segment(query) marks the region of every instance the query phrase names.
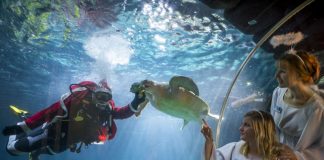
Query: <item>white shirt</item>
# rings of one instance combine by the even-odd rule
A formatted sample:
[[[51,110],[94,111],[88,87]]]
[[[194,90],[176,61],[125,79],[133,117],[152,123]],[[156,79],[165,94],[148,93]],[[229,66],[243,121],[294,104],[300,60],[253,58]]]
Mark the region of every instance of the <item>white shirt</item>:
[[[274,118],[275,123],[278,131],[280,142],[286,144],[295,150],[297,155],[299,159],[312,160],[317,160],[324,159],[324,111],[323,98],[316,94],[309,99],[303,106],[299,106],[298,108],[284,102],[283,99],[284,95],[288,88],[279,88],[279,87],[274,90],[272,99],[271,108],[271,113]]]
[[[246,157],[240,153],[240,149],[243,145],[245,142],[241,140],[241,141],[229,143],[213,151],[211,159],[213,160],[217,159],[218,160],[261,160],[261,158],[248,156],[249,157]],[[216,156],[215,154],[216,152]]]

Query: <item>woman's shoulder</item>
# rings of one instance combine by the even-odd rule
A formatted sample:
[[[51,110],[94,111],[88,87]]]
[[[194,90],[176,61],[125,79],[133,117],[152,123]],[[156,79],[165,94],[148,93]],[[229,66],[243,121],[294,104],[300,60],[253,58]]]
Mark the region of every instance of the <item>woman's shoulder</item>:
[[[246,142],[241,140],[237,142],[232,142],[228,143],[223,146],[219,148],[216,149],[221,152],[225,151],[226,152],[230,150],[232,150],[236,147],[240,147],[241,146]]]
[[[311,87],[314,92],[315,92],[312,98],[313,99],[313,103],[316,105],[314,105],[317,109],[324,110],[324,91],[323,89],[319,89],[317,86],[313,86]]]
[[[314,110],[316,110],[319,112],[316,112],[324,115],[324,102],[323,97],[316,95],[314,96],[314,100],[313,104]]]
[[[277,86],[274,90],[274,92],[281,92],[279,93],[283,92],[286,92],[287,88],[282,88],[278,86],[278,88]]]
[[[276,87],[273,92],[273,96],[276,96],[277,97],[282,95],[285,94],[286,90],[287,92],[287,88],[284,88]]]
[[[224,159],[230,159],[230,157],[233,157],[233,154],[237,156],[240,156],[239,151],[241,147],[245,142],[241,140],[237,142],[232,142],[225,145],[217,149],[216,148],[217,155],[223,158]]]
[[[245,141],[241,140],[237,142],[236,143],[237,146],[242,146],[244,143],[245,145]]]
[[[223,152],[227,152],[228,150],[232,150],[236,144],[238,142],[232,142],[228,143],[224,145],[223,146],[216,149],[218,151]]]

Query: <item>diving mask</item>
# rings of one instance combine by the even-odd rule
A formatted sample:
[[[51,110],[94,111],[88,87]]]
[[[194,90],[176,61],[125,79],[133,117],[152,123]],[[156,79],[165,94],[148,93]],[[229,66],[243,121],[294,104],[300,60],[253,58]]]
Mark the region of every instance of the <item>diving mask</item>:
[[[106,102],[112,99],[112,97],[109,93],[103,92],[96,92],[95,94],[95,98],[99,101]]]
[[[112,99],[112,97],[111,90],[109,90],[105,88],[96,88],[98,89],[94,90],[92,96],[93,94],[93,102],[97,108],[103,111],[110,111],[111,109],[109,105],[108,101]]]

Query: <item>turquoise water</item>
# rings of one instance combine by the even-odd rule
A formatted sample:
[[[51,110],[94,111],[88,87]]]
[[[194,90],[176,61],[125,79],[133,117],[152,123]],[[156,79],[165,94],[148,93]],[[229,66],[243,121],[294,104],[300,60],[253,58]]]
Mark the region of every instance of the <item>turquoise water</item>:
[[[173,75],[183,75],[192,78],[197,84],[200,90],[201,96],[209,105],[212,113],[218,113],[229,85],[242,62],[255,45],[251,36],[242,34],[222,17],[222,12],[210,9],[200,3],[193,1],[179,2],[146,0],[148,1],[83,1],[37,0],[21,1],[2,0],[0,14],[0,86],[1,128],[6,125],[15,123],[19,120],[9,111],[8,105],[16,105],[28,110],[33,113],[51,104],[68,91],[69,84],[87,80],[97,81],[106,77],[113,91],[113,97],[118,107],[128,104],[134,96],[129,90],[132,83],[145,79],[149,79],[160,82],[168,82]],[[147,160],[151,159],[158,160],[195,160],[201,158],[203,146],[203,137],[200,132],[200,124],[196,122],[191,122],[181,131],[182,120],[165,114],[150,106],[145,109],[140,117],[134,117],[117,122],[118,130],[116,137],[102,145],[91,145],[78,154],[67,151],[54,156],[41,156],[41,159],[86,159]],[[241,120],[241,115],[248,109],[258,107],[266,101],[275,85],[273,80],[274,66],[272,55],[260,50],[248,64],[236,83],[229,99],[230,103],[238,99],[256,93],[263,98],[260,103],[236,108],[229,107],[226,113],[221,133],[221,144],[238,139],[238,126]],[[1,136],[1,155],[6,159],[27,159],[27,155],[14,158],[5,152],[6,137]],[[207,120],[215,130],[216,122],[211,118]]]

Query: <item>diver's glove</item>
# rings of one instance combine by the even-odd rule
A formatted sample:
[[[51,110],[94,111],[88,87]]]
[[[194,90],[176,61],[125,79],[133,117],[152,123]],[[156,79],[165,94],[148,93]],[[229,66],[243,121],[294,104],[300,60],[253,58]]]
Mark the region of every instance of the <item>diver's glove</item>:
[[[146,97],[144,92],[141,93],[137,92],[136,91],[135,96],[131,103],[131,105],[136,111],[138,108],[139,104],[143,103],[145,101],[145,97]]]
[[[12,125],[10,126],[6,126],[2,131],[2,133],[4,136],[15,135],[19,134],[24,132],[22,128],[20,126],[16,125]]]

